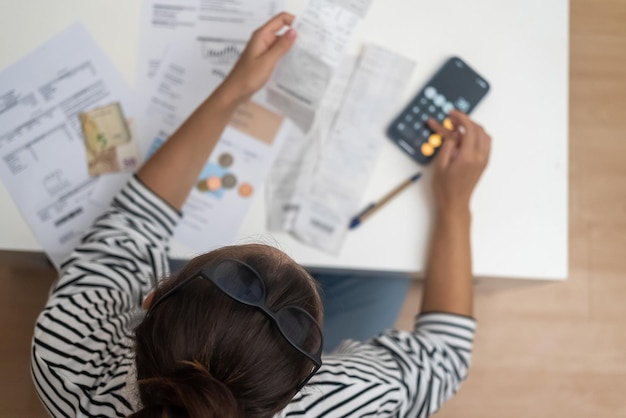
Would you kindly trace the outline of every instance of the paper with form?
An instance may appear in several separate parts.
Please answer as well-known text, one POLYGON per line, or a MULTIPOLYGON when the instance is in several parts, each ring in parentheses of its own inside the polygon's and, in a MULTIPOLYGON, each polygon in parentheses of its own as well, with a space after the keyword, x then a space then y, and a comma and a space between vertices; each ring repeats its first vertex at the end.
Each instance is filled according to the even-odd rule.
POLYGON ((301 241, 331 253, 338 253, 348 230, 349 221, 358 211, 361 198, 383 143, 385 125, 390 118, 393 104, 398 101, 414 68, 414 62, 404 57, 374 45, 367 45, 362 52, 339 111, 326 140, 321 155, 309 153, 305 158, 316 159, 312 173, 306 176, 307 181, 300 183, 288 204, 295 212, 288 230, 301 241))
POLYGON ((169 47, 199 55, 215 64, 225 65, 228 69, 236 60, 251 36, 252 32, 284 8, 284 0, 256 0, 243 2, 239 0, 148 0, 143 2, 141 20, 138 71, 138 84, 140 91, 144 92, 146 80, 154 76, 169 47))
POLYGON ((313 123, 316 111, 331 81, 335 69, 340 63, 351 35, 357 24, 365 15, 369 6, 370 0, 311 0, 303 12, 296 18, 293 26, 299 34, 295 44, 278 65, 268 86, 268 101, 297 124, 304 132, 308 132, 313 123))
MULTIPOLYGON (((240 107, 226 128, 200 175, 182 210, 183 216, 173 235, 176 240, 198 252, 233 243, 242 221, 252 201, 260 189, 277 152, 284 142, 293 125, 266 105, 262 93, 256 95, 251 102, 240 107)), ((184 53, 169 53, 155 78, 156 87, 148 101, 146 113, 146 138, 151 138, 148 154, 154 152, 210 94, 222 80, 221 74, 212 67, 211 63, 198 57, 190 60, 184 53)))
POLYGON ((94 177, 89 175, 79 116, 80 112, 119 101, 126 115, 133 116, 134 108, 129 89, 84 28, 79 25, 73 25, 26 57, 0 73, 0 176, 41 245, 56 267, 71 252, 96 216, 104 211, 112 196, 128 176, 94 177))
MULTIPOLYGON (((176 55, 175 63, 183 63, 186 67, 193 62, 221 78, 227 75, 254 31, 284 7, 284 0, 256 0, 243 2, 238 0, 147 0, 143 2, 137 78, 138 96, 143 99, 150 97, 158 101, 160 96, 153 96, 154 89, 167 88, 168 84, 161 85, 154 79, 161 62, 165 60, 169 51, 176 55)), ((139 138, 151 136, 150 127, 145 125, 151 121, 141 118, 136 125, 139 138)), ((191 95, 188 100, 193 103, 200 103, 194 94, 198 91, 207 95, 212 90, 200 88, 196 91, 192 89, 184 90, 184 94, 191 95)), ((177 77, 176 70, 171 68, 165 73, 177 77)), ((210 79, 204 83, 211 83, 210 79)), ((144 153, 148 149, 143 147, 144 153)))

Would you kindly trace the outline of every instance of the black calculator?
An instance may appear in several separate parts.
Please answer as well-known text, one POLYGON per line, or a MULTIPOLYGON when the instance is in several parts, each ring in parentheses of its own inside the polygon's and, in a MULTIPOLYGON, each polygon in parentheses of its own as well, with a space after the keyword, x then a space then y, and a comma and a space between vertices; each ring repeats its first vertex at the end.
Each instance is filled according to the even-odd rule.
POLYGON ((489 90, 489 83, 462 60, 456 56, 447 61, 435 75, 391 124, 387 130, 387 136, 404 151, 420 164, 427 164, 434 158, 442 143, 441 136, 431 131, 427 124, 428 118, 433 118, 450 130, 454 127, 448 117, 449 111, 456 109, 468 115, 485 96, 489 90))

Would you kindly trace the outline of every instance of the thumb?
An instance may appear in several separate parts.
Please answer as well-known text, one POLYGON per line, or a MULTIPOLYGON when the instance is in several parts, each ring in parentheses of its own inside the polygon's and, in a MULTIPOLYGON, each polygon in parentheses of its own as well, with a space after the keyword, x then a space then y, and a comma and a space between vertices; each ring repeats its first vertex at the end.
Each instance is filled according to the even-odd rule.
POLYGON ((452 137, 445 138, 437 156, 436 165, 436 170, 441 171, 447 169, 452 159, 454 151, 457 146, 457 142, 456 138, 452 137))
POLYGON ((291 28, 276 40, 271 46, 263 55, 263 59, 269 61, 273 67, 276 63, 282 56, 286 54, 293 45, 297 36, 297 32, 291 28))

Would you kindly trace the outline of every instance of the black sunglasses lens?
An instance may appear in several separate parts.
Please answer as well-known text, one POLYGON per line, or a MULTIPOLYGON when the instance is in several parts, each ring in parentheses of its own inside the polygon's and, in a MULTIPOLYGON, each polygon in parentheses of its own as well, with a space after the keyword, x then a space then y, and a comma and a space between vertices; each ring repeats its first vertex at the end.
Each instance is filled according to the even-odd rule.
POLYGON ((263 284, 260 278, 251 270, 243 265, 233 261, 228 260, 220 263, 215 269, 212 274, 213 282, 223 291, 232 297, 242 302, 256 305, 263 302, 264 294, 263 284))
POLYGON ((322 338, 321 331, 313 318, 309 316, 306 312, 298 308, 292 307, 287 307, 280 310, 275 314, 280 328, 287 339, 302 350, 309 354, 316 354, 321 350, 322 338))

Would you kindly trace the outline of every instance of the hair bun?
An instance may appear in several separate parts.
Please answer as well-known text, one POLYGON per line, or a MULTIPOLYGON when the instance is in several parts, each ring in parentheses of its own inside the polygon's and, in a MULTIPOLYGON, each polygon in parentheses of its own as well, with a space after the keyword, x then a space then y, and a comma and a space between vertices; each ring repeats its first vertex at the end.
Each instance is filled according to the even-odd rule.
POLYGON ((168 412, 167 416, 174 417, 202 418, 207 417, 237 417, 241 416, 237 402, 233 394, 225 384, 211 375, 205 366, 196 361, 184 361, 174 373, 167 376, 139 380, 138 384, 143 387, 141 399, 144 406, 142 410, 131 416, 135 418, 144 417, 162 417, 163 412, 168 412))

